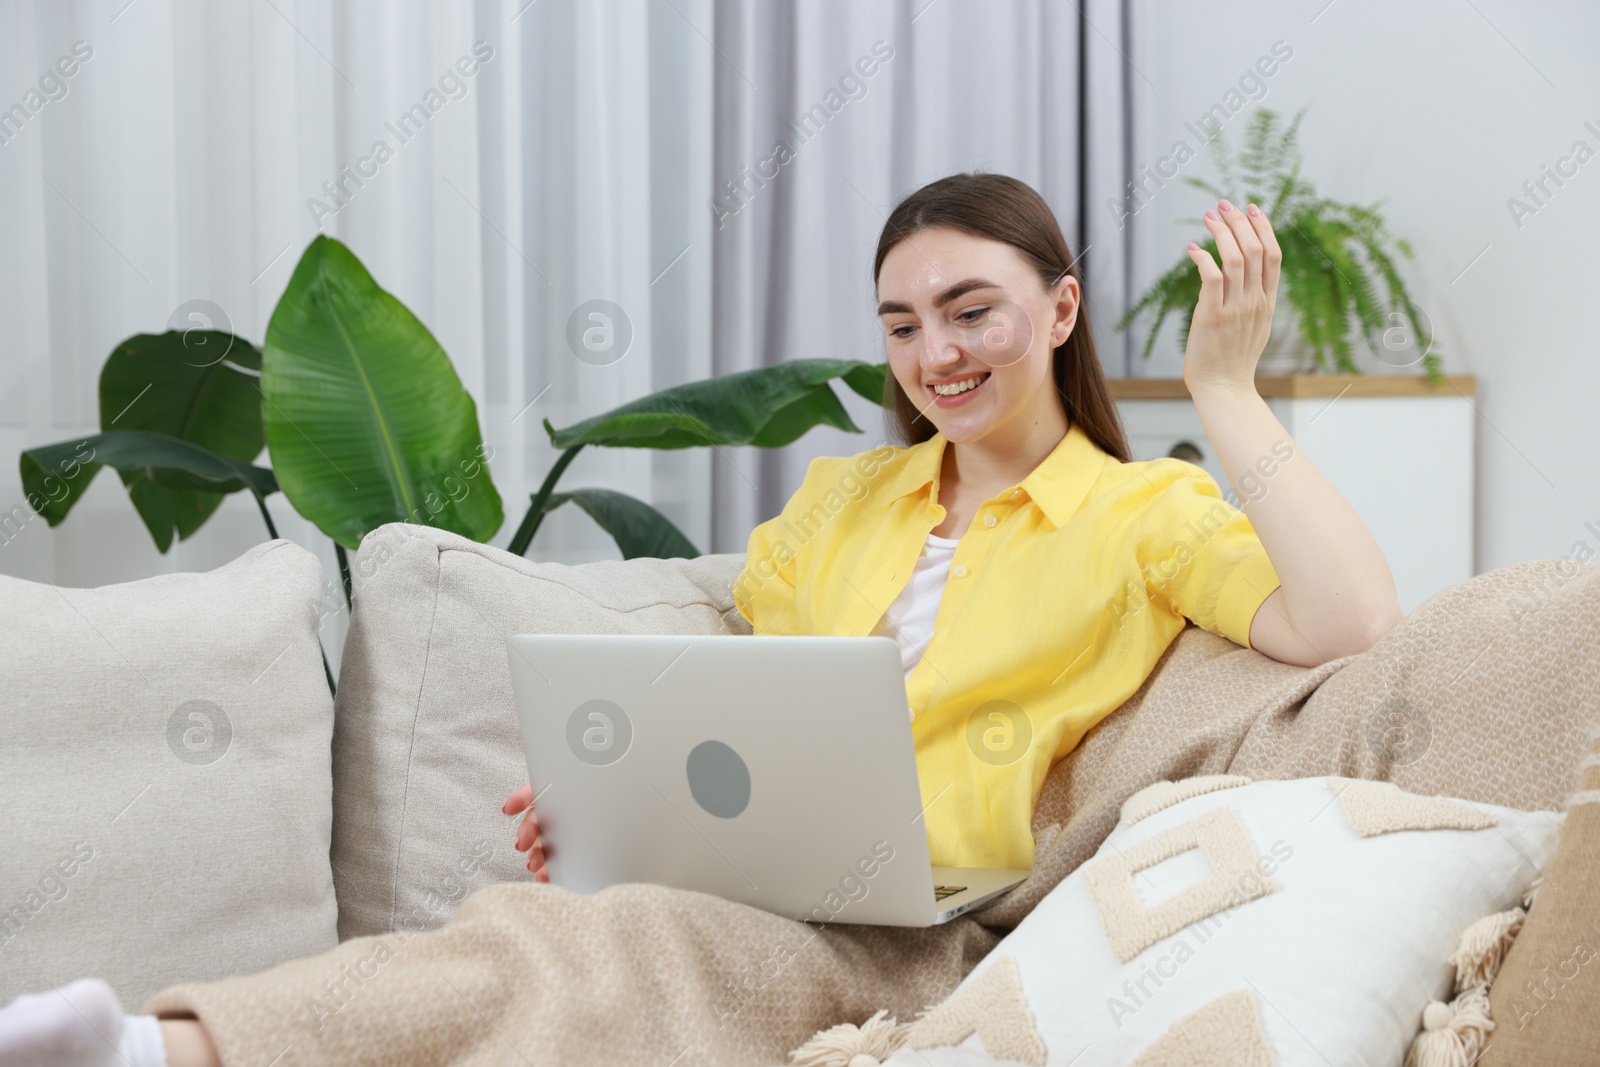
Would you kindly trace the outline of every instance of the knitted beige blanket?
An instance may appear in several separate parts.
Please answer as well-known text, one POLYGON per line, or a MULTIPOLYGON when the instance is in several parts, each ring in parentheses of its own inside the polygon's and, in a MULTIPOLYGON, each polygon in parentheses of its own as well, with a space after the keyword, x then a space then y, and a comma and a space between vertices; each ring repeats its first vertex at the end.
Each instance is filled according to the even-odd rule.
POLYGON ((549 884, 502 884, 478 890, 440 930, 353 938, 325 955, 281 964, 256 975, 167 988, 141 1007, 148 1013, 194 1013, 207 1025, 226 1067, 291 1067, 296 1064, 475 1065, 775 1065, 822 1027, 863 1020, 882 1007, 904 1021, 945 997, 995 943, 1104 841, 1128 795, 1155 781, 1229 772, 1260 779, 1336 775, 1395 781, 1405 789, 1524 808, 1558 808, 1572 786, 1600 696, 1600 566, 1542 559, 1504 568, 1449 589, 1420 607, 1369 652, 1308 669, 1284 665, 1192 626, 1179 635, 1145 685, 1050 772, 1033 823, 1038 849, 1033 877, 998 902, 940 927, 923 930, 808 925, 700 894, 632 884, 585 897, 549 884))

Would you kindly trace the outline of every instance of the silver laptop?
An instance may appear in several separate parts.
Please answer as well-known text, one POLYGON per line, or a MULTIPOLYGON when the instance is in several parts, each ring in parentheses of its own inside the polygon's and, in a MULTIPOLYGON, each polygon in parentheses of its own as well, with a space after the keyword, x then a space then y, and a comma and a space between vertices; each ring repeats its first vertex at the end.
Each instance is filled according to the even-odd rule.
POLYGON ((587 894, 618 883, 648 882, 704 892, 800 920, 898 926, 928 926, 947 921, 1019 884, 1028 870, 931 867, 900 654, 889 637, 534 635, 507 636, 510 670, 551 883, 587 894))

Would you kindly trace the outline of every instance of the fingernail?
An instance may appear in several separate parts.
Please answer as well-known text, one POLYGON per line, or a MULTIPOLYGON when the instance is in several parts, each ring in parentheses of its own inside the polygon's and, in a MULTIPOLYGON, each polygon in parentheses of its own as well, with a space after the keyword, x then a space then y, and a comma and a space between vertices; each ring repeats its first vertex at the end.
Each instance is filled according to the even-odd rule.
POLYGON ((1219 201, 1221 206, 1224 211, 1234 210, 1233 206, 1226 198, 1219 201))
POLYGON ((1247 215, 1252 217, 1259 216, 1261 213, 1260 209, 1253 203, 1247 207, 1247 215))
POLYGON ((1213 221, 1220 221, 1220 217, 1216 211, 1212 209, 1208 209, 1205 213, 1205 217, 1213 221))
POLYGON ((1200 247, 1196 243, 1191 241, 1187 244, 1187 249, 1191 251, 1196 250, 1200 247))

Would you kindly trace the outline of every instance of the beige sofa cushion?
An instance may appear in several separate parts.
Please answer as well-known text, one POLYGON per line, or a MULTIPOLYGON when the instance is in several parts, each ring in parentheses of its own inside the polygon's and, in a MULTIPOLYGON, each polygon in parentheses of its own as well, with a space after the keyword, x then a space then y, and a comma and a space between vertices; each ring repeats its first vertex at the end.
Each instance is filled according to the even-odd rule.
POLYGON ((574 566, 535 562, 436 528, 396 522, 369 532, 351 565, 355 607, 342 658, 333 749, 335 819, 332 852, 341 939, 401 929, 431 929, 442 924, 471 891, 494 882, 532 878, 513 845, 517 821, 499 810, 508 795, 528 780, 503 637, 513 633, 749 633, 748 625, 732 606, 731 584, 745 561, 742 553, 692 559, 610 561, 574 566))
POLYGON ((137 1005, 168 984, 248 973, 336 946, 336 902, 330 873, 332 705, 316 636, 323 567, 311 552, 280 538, 257 546, 208 573, 178 573, 94 589, 63 588, 0 575, 0 689, 5 707, 0 732, 0 1003, 89 974, 107 979, 126 1005, 137 1005))

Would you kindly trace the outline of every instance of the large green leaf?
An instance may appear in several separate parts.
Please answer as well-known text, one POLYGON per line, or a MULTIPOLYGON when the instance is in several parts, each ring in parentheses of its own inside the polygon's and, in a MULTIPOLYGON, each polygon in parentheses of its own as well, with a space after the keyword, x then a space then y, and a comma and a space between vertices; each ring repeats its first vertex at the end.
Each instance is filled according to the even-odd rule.
POLYGON ((792 442, 818 424, 860 433, 828 383, 841 376, 855 392, 881 403, 884 366, 849 360, 805 359, 668 388, 558 431, 545 419, 553 446, 564 449, 581 444, 669 449, 714 445, 750 445, 775 448, 792 442))
MULTIPOLYGON (((259 456, 264 445, 257 377, 261 363, 260 352, 250 342, 221 330, 191 330, 135 335, 120 343, 106 360, 99 381, 100 430, 139 430, 183 439, 215 453, 249 463, 259 456)), ((219 506, 225 493, 167 488, 145 467, 118 471, 134 504, 162 553, 170 548, 175 530, 181 541, 193 534, 219 506)))
POLYGON ((861 364, 845 372, 842 377, 848 386, 859 395, 870 401, 882 405, 884 398, 885 388, 888 375, 888 363, 882 364, 861 364))
POLYGON ((28 502, 53 528, 63 520, 103 465, 133 474, 167 490, 189 493, 231 493, 245 488, 262 498, 278 490, 272 471, 219 454, 185 440, 164 435, 132 430, 97 434, 23 451, 20 460, 21 479, 28 502))
POLYGON ((296 510, 337 542, 355 550, 366 532, 388 522, 405 521, 439 527, 485 543, 504 521, 501 500, 489 476, 475 406, 443 349, 423 324, 394 296, 380 288, 352 252, 337 240, 320 235, 309 244, 270 320, 262 357, 262 418, 277 480, 296 510))
POLYGON ((605 489, 587 488, 554 494, 548 498, 544 510, 546 514, 569 501, 578 505, 613 537, 626 560, 641 557, 662 558, 695 558, 701 554, 675 524, 652 505, 625 494, 605 489))

